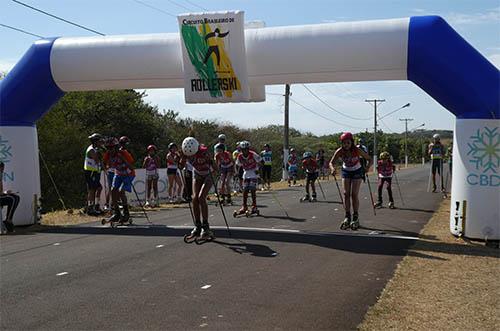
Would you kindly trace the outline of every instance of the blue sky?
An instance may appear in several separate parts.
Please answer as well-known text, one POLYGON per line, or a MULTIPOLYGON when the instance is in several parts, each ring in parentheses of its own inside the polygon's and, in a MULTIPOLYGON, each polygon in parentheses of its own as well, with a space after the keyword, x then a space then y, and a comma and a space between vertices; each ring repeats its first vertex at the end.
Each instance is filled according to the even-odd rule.
MULTIPOLYGON (((404 17, 430 14, 442 16, 471 44, 499 68, 500 66, 500 5, 499 1, 479 0, 386 1, 382 0, 342 1, 241 0, 234 1, 178 0, 140 0, 173 15, 189 11, 195 12, 202 10, 198 6, 211 10, 244 9, 246 20, 262 20, 269 26, 294 25, 404 17)), ((386 81, 381 82, 310 84, 309 88, 326 102, 342 112, 359 117, 373 116, 373 108, 363 101, 368 98, 387 99, 378 110, 383 115, 409 102, 411 106, 383 119, 380 125, 384 131, 400 132, 404 131, 404 123, 398 119, 406 116, 415 119, 409 126, 410 129, 424 123, 427 129, 453 129, 455 117, 412 83, 404 81, 386 81)), ((106 34, 129 34, 178 32, 177 20, 168 14, 147 7, 133 0, 21 0, 26 3, 106 34)), ((174 109, 182 115, 202 119, 208 118, 236 124, 243 127, 253 127, 283 123, 283 98, 272 94, 284 92, 284 86, 268 86, 266 90, 269 94, 265 103, 212 105, 185 105, 182 89, 147 89, 147 100, 161 109, 174 109)), ((373 128, 372 120, 358 121, 351 120, 334 113, 316 99, 302 85, 292 85, 293 98, 301 104, 343 125, 327 121, 302 109, 292 102, 290 106, 290 125, 302 131, 324 134, 342 131, 348 129, 355 132, 373 128)), ((56 20, 19 5, 9 0, 0 0, 0 23, 17 27, 45 37, 58 36, 88 36, 92 33, 56 20)), ((0 26, 0 70, 8 70, 16 63, 36 38, 0 26)))

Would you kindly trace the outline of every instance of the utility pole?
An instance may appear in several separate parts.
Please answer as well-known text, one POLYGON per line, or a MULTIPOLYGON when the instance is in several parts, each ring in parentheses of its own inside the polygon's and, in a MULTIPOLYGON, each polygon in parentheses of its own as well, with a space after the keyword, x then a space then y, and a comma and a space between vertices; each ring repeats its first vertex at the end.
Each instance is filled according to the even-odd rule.
POLYGON ((285 87, 285 99, 284 122, 284 134, 283 157, 283 164, 282 181, 284 181, 288 180, 288 172, 286 167, 289 153, 289 106, 290 88, 290 84, 286 84, 285 87))
POLYGON ((408 122, 414 120, 411 118, 405 118, 403 119, 398 119, 401 121, 405 121, 405 143, 404 147, 405 151, 405 168, 409 167, 408 166, 408 162, 407 145, 407 140, 408 126, 408 122))
POLYGON ((377 103, 385 102, 385 99, 366 99, 365 102, 372 103, 373 101, 374 109, 374 128, 373 149, 373 158, 374 170, 378 169, 377 168, 377 158, 378 160, 377 153, 377 141, 376 137, 377 131, 377 103))

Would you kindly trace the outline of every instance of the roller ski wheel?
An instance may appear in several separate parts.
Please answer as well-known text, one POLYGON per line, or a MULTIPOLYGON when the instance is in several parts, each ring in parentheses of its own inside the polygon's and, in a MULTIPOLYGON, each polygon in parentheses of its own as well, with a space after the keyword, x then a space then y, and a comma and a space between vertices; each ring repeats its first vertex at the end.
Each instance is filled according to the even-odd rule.
POLYGON ((215 239, 214 232, 209 229, 208 224, 206 227, 202 228, 200 235, 196 237, 194 241, 195 241, 196 244, 200 245, 206 242, 209 242, 215 239))
POLYGON ((195 242, 196 238, 197 238, 200 236, 201 232, 201 228, 198 228, 196 227, 189 233, 185 235, 184 235, 183 239, 185 243, 189 244, 195 242))
POLYGON ((347 215, 342 222, 340 226, 340 229, 343 230, 348 230, 350 228, 350 224, 351 220, 349 216, 348 218, 347 215))
POLYGON ((300 198, 299 202, 309 202, 310 200, 309 196, 307 195, 303 197, 301 198, 300 198))
POLYGON ((239 216, 243 215, 247 215, 246 214, 248 210, 243 208, 239 210, 235 210, 233 213, 233 217, 236 218, 239 216))
POLYGON ((359 226, 359 220, 357 215, 355 216, 353 216, 352 221, 351 219, 350 226, 351 230, 355 230, 354 231, 358 230, 359 226))
POLYGON ((246 217, 251 217, 253 215, 258 216, 260 215, 260 211, 255 207, 256 208, 252 208, 252 210, 247 210, 246 213, 246 217))

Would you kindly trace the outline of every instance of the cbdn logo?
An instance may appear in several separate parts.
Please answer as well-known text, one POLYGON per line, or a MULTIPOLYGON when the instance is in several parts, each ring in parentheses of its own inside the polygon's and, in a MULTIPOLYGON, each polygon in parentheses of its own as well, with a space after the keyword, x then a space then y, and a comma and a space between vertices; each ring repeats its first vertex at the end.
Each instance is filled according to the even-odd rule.
MULTIPOLYGON (((12 147, 8 142, 10 141, 3 139, 1 135, 0 138, 0 161, 5 163, 7 168, 7 164, 11 161, 12 157, 12 153, 11 151, 12 147)), ((11 180, 9 181, 14 181, 14 171, 11 169, 9 173, 6 168, 3 174, 3 179, 4 181, 11 180)))
POLYGON ((470 156, 469 162, 475 165, 475 171, 468 174, 467 179, 467 183, 470 185, 474 185, 494 187, 500 186, 500 177, 497 173, 497 170, 500 165, 500 135, 498 132, 498 127, 492 129, 485 126, 483 130, 478 129, 475 134, 470 137, 471 141, 468 145, 469 149, 467 155, 470 156))

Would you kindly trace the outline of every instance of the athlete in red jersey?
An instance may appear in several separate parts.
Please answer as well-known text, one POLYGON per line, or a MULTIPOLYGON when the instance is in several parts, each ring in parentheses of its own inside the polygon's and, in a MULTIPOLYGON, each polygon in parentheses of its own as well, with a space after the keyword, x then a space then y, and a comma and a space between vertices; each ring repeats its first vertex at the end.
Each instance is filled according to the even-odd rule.
POLYGON ((343 146, 336 150, 330 162, 330 168, 334 176, 336 173, 335 164, 337 160, 342 159, 342 181, 344 192, 344 198, 345 218, 341 226, 342 230, 349 227, 356 230, 359 225, 359 218, 358 214, 359 208, 359 190, 365 170, 366 172, 370 169, 372 162, 371 158, 366 152, 355 146, 353 136, 350 132, 346 132, 341 135, 340 139, 343 146), (359 158, 361 157, 368 161, 367 169, 363 169, 359 158), (353 215, 351 220, 351 203, 352 201, 353 215))
POLYGON ((188 137, 183 140, 182 147, 183 156, 181 160, 181 165, 187 162, 192 166, 193 182, 193 194, 192 198, 193 208, 193 215, 195 224, 195 228, 192 230, 191 235, 193 237, 201 236, 203 238, 213 236, 208 223, 208 213, 207 196, 210 189, 213 184, 212 180, 213 176, 210 172, 216 171, 217 169, 212 157, 208 151, 208 148, 202 144, 200 145, 196 139, 192 137, 188 137), (202 222, 200 219, 200 213, 201 214, 202 222))
POLYGON ((381 207, 383 202, 382 195, 382 191, 385 182, 389 197, 389 208, 394 209, 394 203, 391 185, 392 181, 393 172, 395 171, 395 167, 392 162, 390 154, 387 152, 382 152, 380 155, 380 160, 376 163, 378 164, 377 168, 378 174, 378 199, 376 204, 375 202, 375 207, 381 207))
POLYGON ((232 203, 231 198, 230 184, 233 176, 234 170, 234 163, 230 152, 227 151, 224 144, 220 143, 215 146, 216 153, 215 156, 215 162, 220 171, 220 188, 219 192, 222 199, 221 201, 224 205, 226 202, 230 204, 232 203))
POLYGON ((306 175, 306 195, 300 201, 308 201, 313 202, 317 201, 316 196, 315 182, 318 177, 318 172, 319 172, 317 160, 313 156, 311 152, 305 152, 303 155, 302 165, 302 169, 303 169, 306 175), (312 196, 310 199, 309 189, 310 185, 312 189, 312 196))

